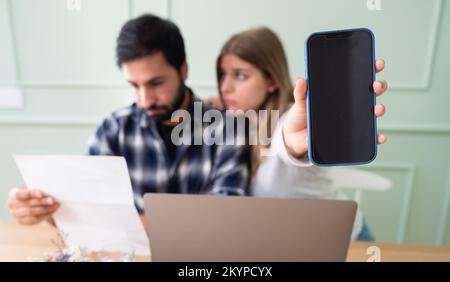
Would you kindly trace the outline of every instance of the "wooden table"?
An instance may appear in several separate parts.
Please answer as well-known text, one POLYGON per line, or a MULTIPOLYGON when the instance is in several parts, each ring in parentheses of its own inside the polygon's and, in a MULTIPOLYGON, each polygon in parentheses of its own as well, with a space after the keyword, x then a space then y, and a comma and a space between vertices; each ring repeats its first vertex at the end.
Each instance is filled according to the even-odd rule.
MULTIPOLYGON (((34 226, 23 226, 13 223, 0 222, 0 261, 25 261, 29 256, 34 257, 40 257, 46 252, 53 251, 56 247, 52 245, 51 239, 57 239, 57 233, 55 229, 46 224, 34 226)), ((450 246, 433 246, 411 245, 404 245, 385 243, 379 243, 353 242, 350 247, 347 260, 350 261, 366 261, 372 256, 367 254, 367 249, 372 246, 378 247, 380 251, 380 257, 381 261, 450 261, 450 246)), ((136 261, 149 261, 150 257, 137 257, 136 261)))

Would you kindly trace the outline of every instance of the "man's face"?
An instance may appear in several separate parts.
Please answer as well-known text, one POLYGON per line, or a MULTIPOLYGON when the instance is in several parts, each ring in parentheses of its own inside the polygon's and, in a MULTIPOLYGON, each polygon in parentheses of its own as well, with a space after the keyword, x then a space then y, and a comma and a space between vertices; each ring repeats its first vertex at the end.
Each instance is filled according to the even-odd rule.
POLYGON ((182 66, 181 71, 179 71, 167 62, 162 52, 155 53, 123 64, 122 68, 124 72, 126 79, 133 87, 137 105, 145 111, 148 115, 153 117, 167 119, 170 114, 180 105, 180 100, 184 95, 184 82, 187 77, 187 68, 186 64, 182 66))

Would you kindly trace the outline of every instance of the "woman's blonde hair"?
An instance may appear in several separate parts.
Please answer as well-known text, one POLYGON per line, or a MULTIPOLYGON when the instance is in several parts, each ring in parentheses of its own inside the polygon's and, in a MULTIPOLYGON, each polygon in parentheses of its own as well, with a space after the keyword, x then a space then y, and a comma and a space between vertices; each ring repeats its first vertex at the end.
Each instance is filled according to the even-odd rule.
MULTIPOLYGON (((271 138, 273 129, 271 125, 272 121, 271 114, 271 110, 278 110, 280 115, 286 111, 288 104, 292 99, 292 95, 293 87, 290 78, 287 59, 281 41, 273 31, 266 27, 258 27, 260 28, 249 29, 234 35, 225 43, 217 59, 216 68, 217 78, 220 94, 221 66, 221 61, 224 55, 228 54, 232 54, 253 65, 259 69, 268 79, 272 79, 278 88, 273 92, 268 94, 266 101, 261 105, 260 109, 254 110, 266 110, 267 114, 263 120, 257 127, 267 129, 267 137, 271 138)), ((258 139, 257 145, 251 147, 251 159, 250 166, 253 177, 257 168, 263 160, 262 150, 267 150, 270 145, 261 145, 258 139)))

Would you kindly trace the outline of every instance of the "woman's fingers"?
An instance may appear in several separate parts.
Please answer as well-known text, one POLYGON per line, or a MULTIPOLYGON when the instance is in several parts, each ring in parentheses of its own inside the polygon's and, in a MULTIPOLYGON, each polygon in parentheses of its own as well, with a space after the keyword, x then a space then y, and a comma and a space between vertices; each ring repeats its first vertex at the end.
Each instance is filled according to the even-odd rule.
POLYGON ((378 73, 384 70, 385 66, 385 61, 382 59, 377 59, 375 63, 376 73, 378 73))
POLYGON ((376 104, 375 109, 375 115, 378 117, 382 117, 385 113, 386 109, 384 105, 382 104, 376 104))
POLYGON ((373 83, 373 88, 377 96, 379 96, 383 94, 388 88, 388 84, 386 80, 382 79, 380 80, 378 80, 373 83))
POLYGON ((306 92, 307 84, 305 79, 301 78, 299 78, 296 83, 294 91, 294 95, 295 103, 298 104, 302 104, 306 98, 306 92))
MULTIPOLYGON (((388 88, 388 84, 386 80, 382 79, 375 81, 373 84, 374 91, 378 97, 379 96, 382 95, 388 88)), ((376 104, 375 109, 375 114, 377 117, 381 117, 385 114, 386 110, 386 107, 382 104, 376 104)), ((380 59, 375 62, 376 73, 378 73, 384 70, 385 66, 385 61, 382 59, 380 59)), ((377 137, 377 140, 378 144, 382 144, 386 143, 388 139, 386 135, 379 133, 377 137)))
POLYGON ((387 136, 383 135, 385 134, 380 134, 379 132, 378 137, 378 144, 382 144, 386 143, 387 139, 388 139, 387 136))

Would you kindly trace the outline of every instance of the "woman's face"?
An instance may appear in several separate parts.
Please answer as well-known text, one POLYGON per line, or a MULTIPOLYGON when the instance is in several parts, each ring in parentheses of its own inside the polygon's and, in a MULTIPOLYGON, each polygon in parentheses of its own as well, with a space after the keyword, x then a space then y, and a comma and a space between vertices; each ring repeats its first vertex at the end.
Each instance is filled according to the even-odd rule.
POLYGON ((220 64, 220 69, 221 73, 220 80, 220 92, 225 104, 226 109, 235 111, 236 110, 241 110, 245 111, 250 110, 259 110, 268 95, 276 89, 271 80, 265 77, 261 70, 249 63, 232 54, 227 54, 222 57, 220 64))

